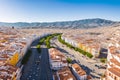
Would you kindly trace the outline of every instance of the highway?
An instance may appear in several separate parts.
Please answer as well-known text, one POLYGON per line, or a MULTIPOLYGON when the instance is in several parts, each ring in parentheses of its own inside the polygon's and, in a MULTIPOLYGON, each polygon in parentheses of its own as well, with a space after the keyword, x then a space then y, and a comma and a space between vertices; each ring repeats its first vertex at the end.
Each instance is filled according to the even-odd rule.
POLYGON ((25 65, 23 69, 23 73, 20 80, 53 80, 52 75, 52 70, 50 69, 49 58, 48 54, 48 50, 44 44, 42 45, 41 46, 41 53, 38 53, 37 48, 36 50, 36 45, 37 45, 39 40, 37 40, 33 42, 31 46, 32 54, 29 60, 25 65))

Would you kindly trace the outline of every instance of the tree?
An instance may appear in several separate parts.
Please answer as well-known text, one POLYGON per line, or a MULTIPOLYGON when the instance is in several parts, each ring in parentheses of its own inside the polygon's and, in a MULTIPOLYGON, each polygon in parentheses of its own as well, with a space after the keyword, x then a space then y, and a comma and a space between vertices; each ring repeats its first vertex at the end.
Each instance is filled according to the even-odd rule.
POLYGON ((61 43, 66 45, 68 47, 74 49, 74 50, 79 52, 80 53, 84 55, 87 55, 87 57, 92 58, 94 56, 92 54, 81 49, 77 47, 75 47, 70 44, 66 42, 64 41, 66 40, 62 40, 61 35, 61 33, 58 37, 59 42, 61 42, 61 43))
POLYGON ((72 59, 68 57, 67 59, 66 59, 68 63, 72 63, 72 59))
POLYGON ((107 61, 106 58, 100 58, 100 60, 103 64, 104 63, 107 61))

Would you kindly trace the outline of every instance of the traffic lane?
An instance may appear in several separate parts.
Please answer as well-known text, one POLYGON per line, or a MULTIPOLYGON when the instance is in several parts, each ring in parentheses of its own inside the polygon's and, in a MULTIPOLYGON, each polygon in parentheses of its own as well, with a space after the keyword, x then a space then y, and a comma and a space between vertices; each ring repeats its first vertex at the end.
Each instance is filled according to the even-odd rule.
POLYGON ((41 55, 41 61, 40 66, 41 64, 41 70, 40 68, 41 72, 40 70, 41 75, 40 76, 40 80, 52 80, 52 70, 50 69, 49 58, 48 54, 48 50, 49 49, 45 48, 44 44, 42 47, 43 47, 41 51, 42 52, 41 55))
MULTIPOLYGON (((37 55, 35 54, 39 54, 36 49, 37 48, 31 48, 32 52, 32 54, 29 59, 28 63, 24 66, 24 72, 23 70, 24 74, 21 76, 21 80, 22 80, 26 79, 29 75, 30 72, 28 72, 32 70, 30 69, 34 68, 30 66, 33 65, 34 65, 35 61, 34 58, 35 60, 37 55)), ((38 44, 38 40, 37 42, 33 42, 31 45, 31 47, 32 47, 38 44)))
MULTIPOLYGON (((39 59, 40 54, 38 52, 37 54, 37 50, 36 52, 33 63, 32 65, 33 65, 31 69, 31 73, 30 71, 28 75, 31 75, 34 79, 39 80, 39 76, 35 76, 38 74, 39 74, 38 69, 40 66, 41 65, 37 65, 36 62, 36 61, 40 61, 40 57, 39 59)), ((35 50, 36 50, 36 49, 35 48, 35 50)))
POLYGON ((32 51, 32 55, 30 57, 28 62, 27 63, 26 65, 25 63, 23 70, 24 68, 23 73, 22 77, 21 75, 21 80, 22 80, 26 79, 28 75, 30 70, 31 70, 32 66, 30 65, 33 65, 34 61, 35 54, 33 52, 35 49, 31 48, 32 51))
POLYGON ((43 80, 48 80, 47 73, 47 59, 48 59, 46 55, 47 55, 46 52, 47 49, 43 48, 42 47, 41 54, 41 61, 40 66, 41 64, 41 69, 40 74, 41 72, 40 77, 40 79, 43 80))
POLYGON ((29 73, 29 76, 32 76, 31 79, 39 80, 39 75, 38 75, 40 70, 38 66, 38 65, 35 64, 32 69, 29 73))
POLYGON ((29 73, 27 77, 32 76, 31 79, 39 80, 39 75, 40 69, 38 65, 34 65, 34 67, 33 65, 31 71, 29 71, 29 73))

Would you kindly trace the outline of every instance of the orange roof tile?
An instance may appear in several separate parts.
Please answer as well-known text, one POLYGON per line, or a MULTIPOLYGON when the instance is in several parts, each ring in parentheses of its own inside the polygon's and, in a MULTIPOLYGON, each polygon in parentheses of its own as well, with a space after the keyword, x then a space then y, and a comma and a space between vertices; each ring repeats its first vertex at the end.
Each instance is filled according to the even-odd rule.
POLYGON ((120 69, 114 67, 112 68, 108 68, 109 71, 114 74, 120 77, 120 69))
POLYGON ((77 80, 75 78, 68 67, 65 67, 60 70, 58 70, 58 75, 59 73, 60 80, 67 80, 71 79, 72 80, 77 80))
POLYGON ((72 67, 75 68, 75 69, 80 76, 85 75, 86 75, 86 73, 79 65, 75 63, 76 64, 72 64, 72 67))
POLYGON ((120 66, 120 62, 118 62, 118 61, 114 59, 110 59, 110 61, 116 65, 120 66))

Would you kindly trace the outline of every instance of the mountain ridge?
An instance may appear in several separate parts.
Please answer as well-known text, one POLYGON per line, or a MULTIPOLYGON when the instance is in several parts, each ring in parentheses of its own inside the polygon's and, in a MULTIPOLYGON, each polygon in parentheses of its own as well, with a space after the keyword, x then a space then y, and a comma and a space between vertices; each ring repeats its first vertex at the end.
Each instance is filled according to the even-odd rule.
POLYGON ((4 22, 0 22, 0 26, 3 27, 3 26, 12 27, 13 26, 19 28, 17 27, 22 28, 91 28, 100 27, 109 26, 120 23, 120 22, 109 20, 98 18, 94 18, 92 19, 86 19, 78 20, 70 21, 66 21, 52 22, 41 22, 43 23, 39 22, 30 22, 32 23, 26 22, 20 22, 10 23, 4 22))

